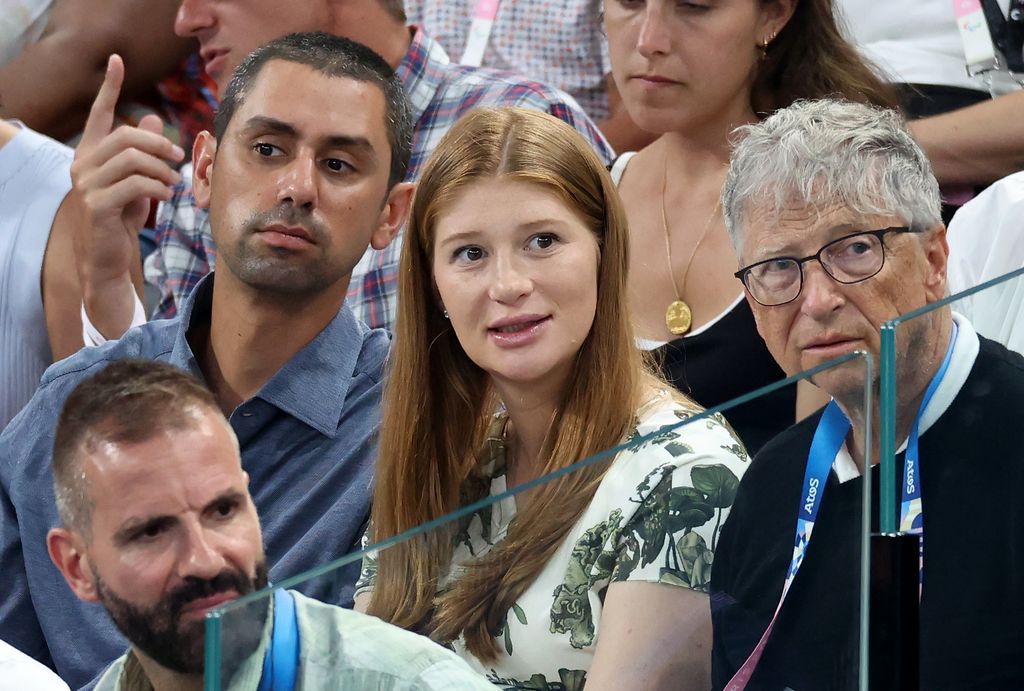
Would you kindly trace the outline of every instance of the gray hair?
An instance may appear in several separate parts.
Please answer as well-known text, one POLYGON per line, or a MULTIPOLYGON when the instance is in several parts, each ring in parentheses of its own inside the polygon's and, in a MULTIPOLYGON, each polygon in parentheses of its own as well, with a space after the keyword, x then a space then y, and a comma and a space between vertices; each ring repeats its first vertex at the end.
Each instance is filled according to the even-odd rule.
POLYGON ((795 203, 817 207, 837 201, 858 214, 899 215, 912 230, 920 232, 941 223, 941 205, 938 184, 924 152, 910 135, 900 115, 894 111, 846 101, 827 99, 796 102, 759 123, 738 128, 731 162, 721 196, 722 212, 735 250, 741 252, 742 230, 747 215, 756 208, 777 215, 785 206, 795 203))

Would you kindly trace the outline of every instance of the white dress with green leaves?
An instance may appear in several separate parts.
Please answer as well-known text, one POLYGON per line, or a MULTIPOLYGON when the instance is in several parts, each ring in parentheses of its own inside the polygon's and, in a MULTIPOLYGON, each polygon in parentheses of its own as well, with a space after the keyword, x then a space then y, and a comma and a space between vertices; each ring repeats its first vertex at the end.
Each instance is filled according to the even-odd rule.
MULTIPOLYGON (((509 613, 497 637, 501 651, 498 661, 483 665, 456 641, 455 650, 500 687, 515 689, 577 691, 583 687, 599 635, 604 592, 610 583, 625 580, 657 582, 707 593, 716 542, 749 459, 743 447, 720 415, 692 422, 673 430, 665 431, 638 445, 636 440, 694 415, 664 393, 658 401, 645 407, 627 441, 632 445, 617 454, 588 507, 551 559, 509 613)), ((447 582, 459 576, 461 565, 483 554, 502 539, 516 513, 515 498, 509 497, 477 513, 459 536, 447 582)), ((491 497, 505 491, 504 449, 500 442, 504 419, 499 413, 492 428, 491 497)), ((375 559, 365 559, 357 592, 371 591, 376 571, 375 559)))

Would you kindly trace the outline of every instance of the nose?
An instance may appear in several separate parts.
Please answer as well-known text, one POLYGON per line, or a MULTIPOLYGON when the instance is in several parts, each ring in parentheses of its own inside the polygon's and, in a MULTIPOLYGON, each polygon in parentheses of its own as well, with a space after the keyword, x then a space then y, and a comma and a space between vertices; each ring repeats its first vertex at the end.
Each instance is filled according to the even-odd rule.
POLYGON ((227 566, 227 562, 224 556, 218 548, 216 542, 216 536, 197 522, 188 529, 186 543, 183 548, 184 553, 179 562, 179 577, 184 578, 189 576, 202 579, 212 579, 222 572, 227 566))
POLYGON ((489 293, 490 299, 503 304, 513 304, 532 292, 533 280, 519 258, 501 253, 496 258, 489 293))
POLYGON ((288 164, 282 168, 277 197, 278 202, 289 202, 296 206, 311 210, 316 207, 318 193, 315 156, 311 153, 300 150, 288 164))
POLYGON ((820 322, 827 321, 831 314, 838 310, 845 302, 845 297, 842 292, 842 286, 827 274, 818 261, 810 260, 803 265, 803 283, 801 293, 801 311, 808 316, 820 322))
POLYGON ((641 19, 641 26, 637 41, 637 50, 645 59, 669 52, 669 35, 666 29, 664 17, 648 2, 643 11, 643 15, 641 19))
POLYGON ((177 35, 183 37, 197 37, 205 30, 213 26, 214 22, 214 17, 209 0, 182 0, 175 18, 174 30, 177 35))

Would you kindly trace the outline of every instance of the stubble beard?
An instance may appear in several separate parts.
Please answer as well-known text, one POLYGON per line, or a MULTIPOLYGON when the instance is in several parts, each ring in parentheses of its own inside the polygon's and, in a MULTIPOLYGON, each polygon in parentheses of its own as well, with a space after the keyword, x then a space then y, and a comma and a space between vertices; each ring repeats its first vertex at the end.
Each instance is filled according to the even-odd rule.
POLYGON ((241 281, 250 287, 263 292, 293 297, 319 294, 339 280, 344 272, 332 266, 325 258, 331 242, 329 231, 309 213, 291 204, 281 204, 266 212, 255 212, 245 221, 237 239, 227 251, 221 251, 221 258, 232 273, 241 281), (316 257, 305 259, 297 257, 295 250, 255 245, 257 231, 276 223, 301 227, 308 231, 319 253, 316 257))

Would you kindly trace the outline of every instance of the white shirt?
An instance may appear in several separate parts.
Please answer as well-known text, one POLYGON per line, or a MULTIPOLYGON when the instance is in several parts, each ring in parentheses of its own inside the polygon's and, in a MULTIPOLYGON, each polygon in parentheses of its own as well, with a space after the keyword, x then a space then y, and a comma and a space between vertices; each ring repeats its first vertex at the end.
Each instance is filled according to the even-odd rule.
MULTIPOLYGON (((948 268, 948 286, 951 294, 955 294, 1024 267, 1024 172, 1019 172, 996 182, 958 210, 949 224, 947 236, 950 249, 948 268)), ((1024 353, 1024 295, 1024 275, 996 285, 957 301, 953 307, 969 318, 978 332, 1018 352, 1024 353)))
MULTIPOLYGON (((990 91, 983 77, 971 77, 967 74, 964 50, 951 0, 887 0, 883 3, 873 0, 837 0, 836 9, 840 20, 844 20, 846 37, 859 47, 863 56, 876 65, 883 77, 892 82, 953 86, 984 91, 990 91)), ((992 73, 993 94, 1001 94, 1020 88, 1005 72, 992 73)), ((1004 18, 1008 10, 1009 0, 998 0, 1004 18)))
POLYGON ((69 691, 69 687, 53 672, 45 666, 6 643, 0 640, 0 688, 13 690, 18 689, 37 691, 69 691))
POLYGON ((0 430, 6 425, 31 397, 43 372, 52 360, 42 303, 41 284, 42 263, 52 224, 59 207, 71 187, 70 172, 73 151, 62 144, 24 127, 0 151, 0 430))

